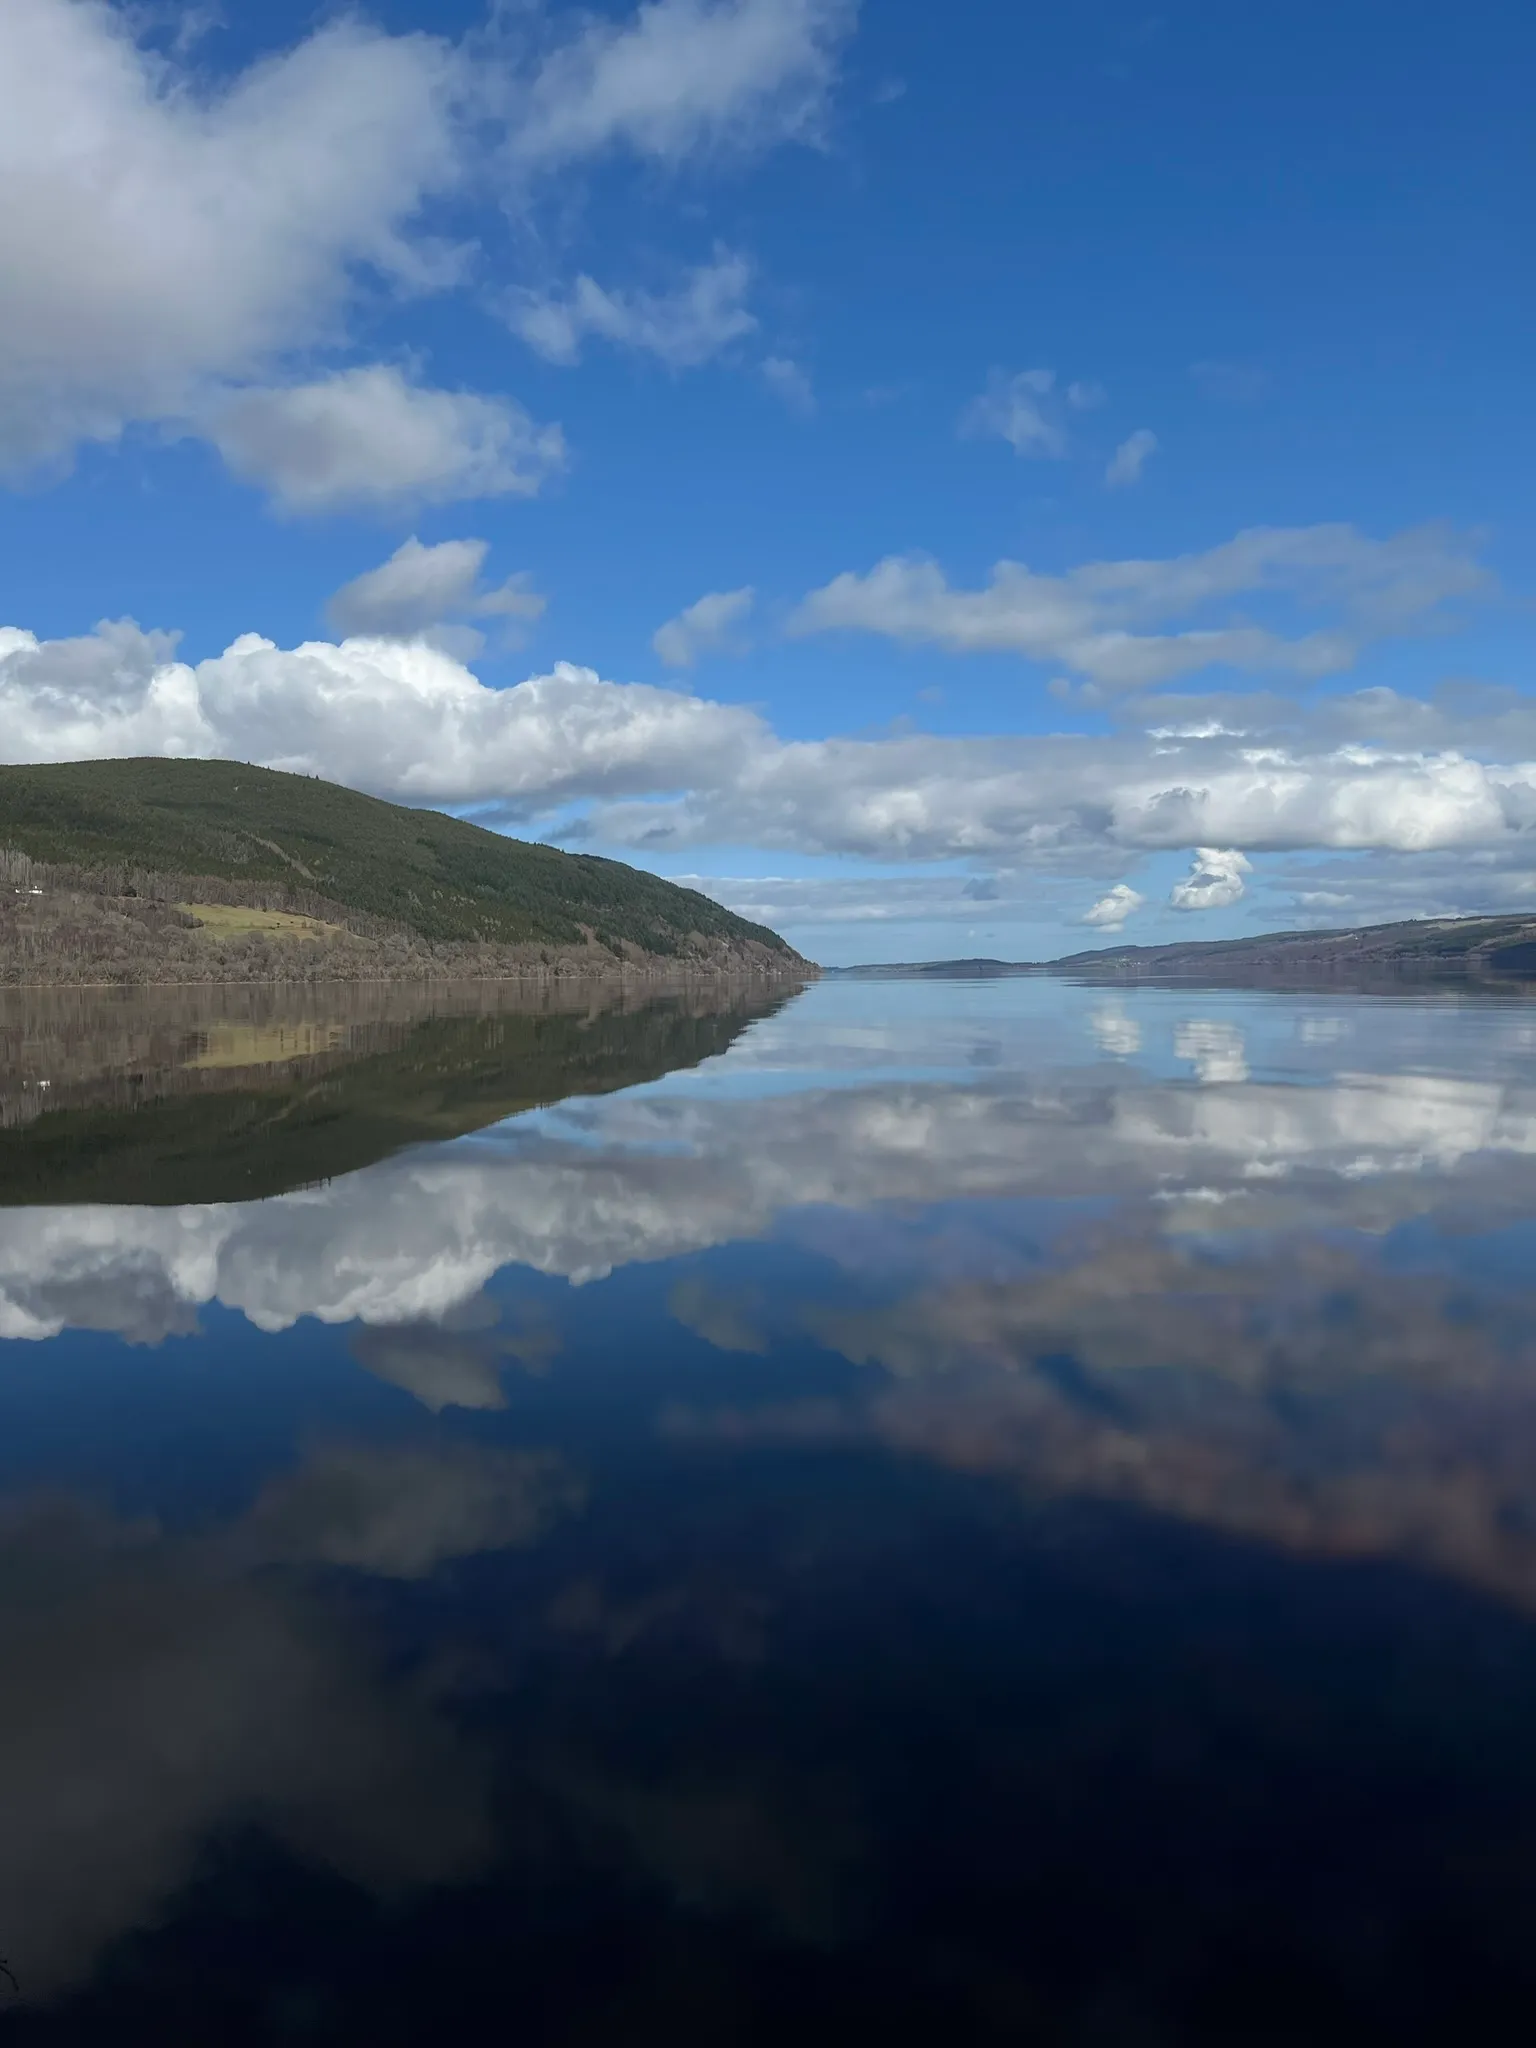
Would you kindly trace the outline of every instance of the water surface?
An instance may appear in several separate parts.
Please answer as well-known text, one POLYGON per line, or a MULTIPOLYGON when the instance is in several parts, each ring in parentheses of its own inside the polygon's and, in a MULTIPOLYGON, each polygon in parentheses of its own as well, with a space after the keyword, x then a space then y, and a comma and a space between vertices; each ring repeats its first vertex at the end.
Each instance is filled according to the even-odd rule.
POLYGON ((24 2042, 846 2041, 1259 2044, 1508 2038, 1536 1978, 1536 1008, 1521 997, 1090 988, 1023 980, 542 996, 188 992, 0 1007, 0 1950, 18 1983, 0 2030, 24 2042))

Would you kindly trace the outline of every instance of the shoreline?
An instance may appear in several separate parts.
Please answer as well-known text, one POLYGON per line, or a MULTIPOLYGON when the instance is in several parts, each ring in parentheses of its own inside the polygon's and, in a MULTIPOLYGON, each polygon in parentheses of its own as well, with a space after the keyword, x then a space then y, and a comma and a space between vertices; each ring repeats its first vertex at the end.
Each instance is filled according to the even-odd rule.
POLYGON ((413 988, 475 984, 544 986, 557 984, 623 982, 671 984, 686 982, 724 983, 734 981, 809 983, 823 978, 823 970, 811 962, 780 970, 758 967, 689 967, 670 970, 639 969, 631 966, 569 970, 549 969, 520 973, 456 972, 370 976, 207 976, 190 979, 116 978, 107 980, 59 979, 16 981, 0 978, 0 999, 8 992, 269 988, 307 989, 377 987, 413 988))

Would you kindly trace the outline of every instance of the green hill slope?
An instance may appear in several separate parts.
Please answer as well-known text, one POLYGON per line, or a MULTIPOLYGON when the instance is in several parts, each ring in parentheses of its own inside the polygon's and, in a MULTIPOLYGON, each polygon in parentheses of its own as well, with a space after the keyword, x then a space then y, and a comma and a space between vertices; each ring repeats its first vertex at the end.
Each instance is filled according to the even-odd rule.
POLYGON ((623 941, 662 957, 697 950, 697 940, 761 946, 793 966, 799 958, 775 933, 735 916, 705 896, 614 861, 521 842, 430 810, 405 808, 312 778, 224 762, 145 758, 42 766, 0 766, 0 845, 48 865, 98 875, 119 870, 127 887, 136 873, 210 877, 240 887, 232 900, 249 900, 250 884, 278 888, 296 910, 331 905, 405 928, 429 941, 560 946, 623 941))

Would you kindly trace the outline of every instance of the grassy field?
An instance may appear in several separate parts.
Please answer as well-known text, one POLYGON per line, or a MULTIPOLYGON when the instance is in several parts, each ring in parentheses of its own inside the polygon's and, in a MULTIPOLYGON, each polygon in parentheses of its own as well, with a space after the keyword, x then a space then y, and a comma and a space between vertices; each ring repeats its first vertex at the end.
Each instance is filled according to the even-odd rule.
POLYGON ((177 908, 195 919, 199 926, 219 936, 260 933, 303 940, 340 937, 344 929, 332 923, 294 913, 235 905, 188 902, 177 904, 177 908))
POLYGON ((311 778, 225 762, 147 759, 0 767, 0 846, 53 866, 119 875, 129 887, 135 873, 205 877, 282 892, 281 909, 323 919, 327 905, 382 920, 431 940, 572 946, 592 940, 616 950, 625 942, 657 956, 688 955, 702 942, 756 943, 793 965, 797 958, 777 935, 732 914, 701 894, 614 861, 524 842, 430 810, 409 809, 311 778))

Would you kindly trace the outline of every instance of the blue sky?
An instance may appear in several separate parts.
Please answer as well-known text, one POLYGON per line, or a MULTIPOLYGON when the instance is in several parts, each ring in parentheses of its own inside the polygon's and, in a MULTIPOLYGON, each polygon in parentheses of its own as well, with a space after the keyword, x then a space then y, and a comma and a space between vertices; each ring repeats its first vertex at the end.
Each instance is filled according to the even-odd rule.
POLYGON ((1530 699, 1532 16, 1512 6, 1186 5, 1038 10, 817 0, 655 0, 648 6, 116 7, 91 0, 7 0, 0 42, 12 113, 0 138, 0 466, 0 756, 36 760, 131 752, 221 753, 291 766, 690 877, 829 962, 979 952, 1024 958, 1101 944, 1527 904, 1536 893, 1536 716, 1530 699))

